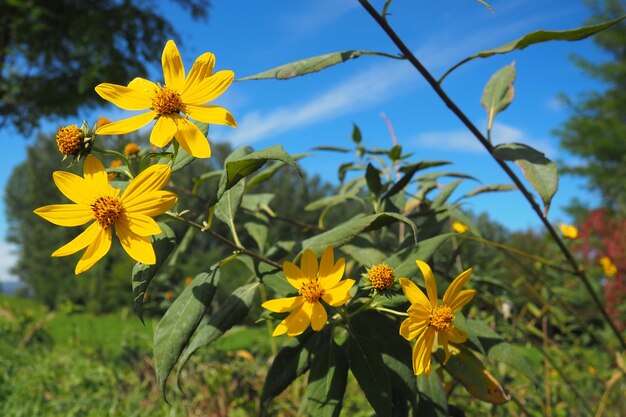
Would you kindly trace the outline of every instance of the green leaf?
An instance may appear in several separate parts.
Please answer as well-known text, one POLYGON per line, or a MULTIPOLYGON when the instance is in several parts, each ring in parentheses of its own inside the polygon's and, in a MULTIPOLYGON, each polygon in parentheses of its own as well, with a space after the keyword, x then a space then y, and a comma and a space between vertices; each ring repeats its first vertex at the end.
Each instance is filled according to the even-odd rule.
POLYGON ((223 194, 245 177, 257 171, 269 160, 278 160, 290 166, 302 177, 303 175, 293 158, 280 145, 276 145, 257 152, 249 152, 251 148, 240 148, 235 151, 226 159, 225 164, 224 172, 220 180, 220 185, 216 198, 220 199, 223 194))
POLYGON ((373 194, 377 197, 379 196, 382 189, 382 185, 380 176, 381 172, 377 169, 369 162, 366 168, 365 177, 367 182, 368 188, 372 194, 373 194))
POLYGON ((335 227, 323 233, 307 239, 302 242, 303 249, 310 249, 319 256, 328 245, 337 248, 349 242, 361 233, 379 229, 395 222, 401 221, 407 224, 412 228, 414 237, 417 235, 417 230, 415 225, 411 220, 404 216, 394 213, 380 213, 372 215, 356 217, 335 227))
POLYGON ((354 143, 358 144, 361 143, 362 139, 362 135, 359 127, 354 123, 353 124, 352 139, 354 143))
POLYGON ((219 264, 212 266, 209 272, 202 273, 195 277, 191 284, 184 289, 180 296, 176 299, 156 326, 154 336, 154 363, 158 386, 166 402, 166 385, 168 377, 197 328, 202 318, 205 314, 216 290, 219 279, 219 264))
POLYGON ((504 54, 516 50, 520 50, 532 45, 552 41, 576 41, 584 39, 596 33, 606 29, 622 21, 626 16, 620 16, 622 17, 599 24, 561 31, 547 31, 541 30, 529 33, 521 37, 506 43, 498 47, 491 49, 479 52, 464 59, 455 65, 450 69, 440 78, 439 83, 441 84, 447 75, 462 65, 476 58, 486 58, 498 54, 504 54))
POLYGON ((326 417, 338 417, 341 411, 344 393, 346 388, 348 372, 348 362, 344 349, 337 344, 332 337, 326 342, 326 346, 318 353, 314 356, 311 366, 306 392, 308 415, 326 417))
POLYGON ((381 198, 382 201, 386 200, 404 189, 409 183, 415 174, 415 173, 419 171, 427 168, 449 164, 449 162, 445 161, 423 161, 404 167, 400 170, 405 174, 394 184, 381 198))
POLYGON ((375 55, 389 57, 394 56, 379 52, 356 50, 349 50, 347 51, 335 52, 308 58, 293 62, 253 75, 236 80, 239 81, 269 79, 276 79, 280 80, 293 78, 299 76, 320 71, 324 69, 359 57, 363 55, 375 55))
POLYGON ((375 411, 377 417, 391 417, 392 406, 391 403, 391 385, 388 371, 383 361, 380 351, 369 341, 365 338, 352 333, 350 333, 348 340, 348 358, 350 369, 369 402, 375 411))
MULTIPOLYGON (((246 191, 254 186, 266 181, 270 179, 281 169, 285 167, 285 164, 281 162, 275 162, 255 175, 248 179, 246 187, 246 191)), ((304 158, 308 154, 297 154, 292 156, 293 160, 296 161, 304 158)))
MULTIPOLYGON (((462 345, 456 347, 460 350, 456 355, 452 355, 447 363, 443 366, 451 375, 462 383, 471 395, 481 400, 494 404, 502 404, 509 401, 510 397, 504 390, 502 386, 485 367, 481 361, 470 351, 462 345)), ((436 357, 441 358, 443 355, 439 351, 436 357)))
POLYGON ((238 209, 242 201, 245 185, 245 181, 237 183, 233 188, 228 189, 222 196, 215 206, 215 216, 227 225, 231 231, 232 235, 236 236, 237 234, 234 221, 237 209, 238 209))
POLYGON ((507 108, 513 100, 515 91, 513 83, 516 77, 516 71, 513 63, 502 68, 492 75, 485 87, 483 93, 481 100, 481 105, 486 109, 488 117, 487 126, 488 131, 491 131, 494 119, 496 115, 507 108))
POLYGON ((471 197, 479 194, 486 193, 494 192, 507 191, 516 190, 517 188, 514 184, 492 184, 490 185, 482 186, 475 189, 465 194, 464 197, 471 197))
POLYGON ((542 382, 536 371, 538 364, 534 364, 528 352, 528 349, 521 346, 515 345, 509 343, 503 342, 490 349, 488 356, 489 360, 498 363, 504 363, 510 366, 514 370, 523 374, 537 386, 540 386, 542 382))
POLYGON ((448 407, 446 394, 444 390, 442 382, 436 372, 432 372, 428 377, 423 374, 417 376, 417 385, 419 392, 419 399, 415 415, 419 416, 448 417, 448 407))
POLYGON ((462 313, 456 313, 455 326, 457 326, 461 329, 467 332, 469 341, 483 354, 485 355, 495 346, 504 342, 504 339, 497 333, 482 321, 470 319, 466 319, 462 313))
POLYGON ((509 143, 497 145, 494 150, 494 156, 500 159, 512 161, 521 168, 525 177, 540 195, 544 205, 544 217, 546 217, 550 207, 551 201, 558 189, 558 179, 557 166, 542 153, 527 145, 516 143, 509 143))
POLYGON ((345 148, 333 146, 317 146, 310 149, 315 150, 326 151, 342 153, 348 153, 352 150, 345 148))
POLYGON ((439 208, 443 206, 447 201, 451 195, 453 193, 463 180, 459 179, 445 185, 441 190, 435 199, 433 200, 432 205, 433 208, 439 208))
POLYGON ((168 257, 174 249, 176 244, 175 234, 169 226, 159 221, 158 224, 161 229, 161 233, 153 237, 153 246, 156 256, 156 263, 153 265, 147 265, 139 262, 134 265, 132 272, 131 278, 135 312, 143 324, 143 302, 145 293, 150 283, 159 271, 168 257))
POLYGON ((412 276, 416 274, 418 270, 415 261, 419 259, 424 261, 428 261, 441 245, 447 241, 454 234, 450 233, 446 233, 427 239, 420 241, 415 245, 396 253, 384 262, 394 268, 397 277, 403 277, 412 276))
MULTIPOLYGON (((244 194, 241 203, 241 207, 246 210, 252 211, 256 211, 260 210, 265 206, 269 206, 270 202, 274 198, 274 194, 270 193, 260 193, 256 194, 244 194)), ((249 188, 246 180, 246 190, 249 188)))
POLYGON ((179 372, 185 365, 191 356, 199 349, 212 343, 216 340, 232 327, 240 323, 247 317, 258 288, 259 283, 255 282, 238 288, 222 303, 219 309, 210 318, 207 324, 197 330, 180 359, 179 372))
POLYGON ((274 359, 266 377, 260 399, 261 404, 277 396, 282 392, 297 378, 308 370, 311 364, 312 350, 314 343, 310 343, 312 332, 307 332, 295 338, 290 338, 283 346, 274 359))
POLYGON ((254 220, 244 223, 244 227, 249 234, 254 240, 258 247, 261 254, 263 254, 265 249, 265 242, 267 241, 268 233, 268 224, 267 220, 259 218, 255 218, 254 220))
POLYGON ((314 211, 320 209, 327 209, 330 207, 340 204, 349 200, 359 200, 356 196, 343 193, 337 195, 321 197, 321 198, 310 203, 304 207, 305 211, 314 211))

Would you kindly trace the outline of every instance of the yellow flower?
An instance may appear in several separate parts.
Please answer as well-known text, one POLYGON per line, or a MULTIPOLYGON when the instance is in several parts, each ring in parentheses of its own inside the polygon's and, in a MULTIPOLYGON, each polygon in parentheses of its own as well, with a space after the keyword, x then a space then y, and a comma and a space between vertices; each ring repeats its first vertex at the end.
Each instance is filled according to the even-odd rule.
POLYGON ((469 230, 469 227, 462 223, 457 221, 455 221, 452 226, 453 230, 457 233, 462 234, 469 230))
POLYGON ((576 239, 578 236, 578 230, 575 226, 566 224, 560 224, 559 227, 561 232, 564 237, 571 239, 576 239))
POLYGON ((610 258, 606 256, 604 256, 599 259, 599 263, 600 263, 603 269, 604 273, 608 278, 612 278, 617 272, 617 268, 612 262, 610 258))
POLYGON ((428 296, 423 293, 412 281, 406 278, 401 278, 400 282, 403 292, 411 304, 408 310, 409 317, 402 322, 400 329, 400 333, 405 339, 410 340, 417 338, 413 351, 413 371, 417 375, 424 373, 427 377, 431 370, 431 355, 434 343, 444 348, 445 354, 444 364, 450 357, 449 343, 464 343, 467 339, 466 332, 454 326, 455 314, 475 296, 475 290, 461 290, 470 277, 472 272, 471 268, 460 274, 450 285, 445 292, 442 302, 438 305, 438 299, 436 283, 431 269, 425 262, 418 260, 416 262, 424 277, 428 296))
POLYGON ((171 40, 166 43, 162 56, 162 63, 165 85, 160 85, 142 78, 135 78, 126 86, 104 83, 97 86, 96 91, 102 98, 125 110, 149 110, 145 113, 98 127, 96 133, 100 135, 113 135, 129 133, 138 130, 156 118, 156 122, 150 136, 150 142, 158 147, 163 148, 175 137, 181 146, 194 157, 207 158, 211 156, 211 150, 208 141, 196 125, 181 115, 181 113, 200 122, 225 125, 236 127, 236 123, 229 111, 221 107, 202 104, 213 100, 222 94, 233 82, 234 74, 230 69, 213 73, 215 58, 212 53, 205 53, 198 58, 185 78, 185 71, 180 54, 174 42, 171 40))
POLYGON ((139 146, 135 143, 130 143, 126 144, 124 148, 124 154, 127 156, 132 156, 138 154, 140 150, 139 146))
POLYGON ((78 226, 96 220, 74 239, 54 252, 53 257, 71 255, 87 247, 75 268, 75 273, 79 274, 89 269, 109 251, 112 241, 112 227, 128 255, 137 261, 146 264, 154 264, 156 260, 155 254, 149 236, 159 234, 162 230, 152 218, 169 210, 178 201, 175 193, 160 190, 169 180, 172 170, 166 165, 159 164, 150 166, 131 181, 123 193, 109 184, 105 168, 99 160, 89 155, 84 162, 84 173, 83 177, 71 173, 58 171, 53 173, 53 179, 59 190, 75 204, 50 205, 38 208, 34 212, 54 224, 67 227, 78 226))
POLYGON ((170 291, 168 291, 164 293, 164 298, 167 300, 171 300, 175 297, 174 292, 170 291))
POLYGON ((393 288, 395 279, 395 272, 393 268, 383 262, 382 264, 373 265, 368 271, 367 275, 370 282, 372 288, 378 291, 385 291, 393 288))
POLYGON ((270 300, 263 303, 261 307, 274 312, 281 312, 293 311, 285 319, 281 321, 273 332, 273 336, 278 336, 286 333, 290 337, 302 334, 310 324, 314 331, 320 331, 324 326, 327 320, 327 313, 320 300, 333 307, 342 306, 350 297, 349 291, 356 281, 349 279, 341 280, 345 267, 345 261, 343 257, 334 263, 333 247, 328 246, 323 254, 318 268, 318 262, 313 252, 307 249, 303 254, 300 268, 288 261, 283 262, 283 268, 286 279, 299 292, 299 296, 270 300))

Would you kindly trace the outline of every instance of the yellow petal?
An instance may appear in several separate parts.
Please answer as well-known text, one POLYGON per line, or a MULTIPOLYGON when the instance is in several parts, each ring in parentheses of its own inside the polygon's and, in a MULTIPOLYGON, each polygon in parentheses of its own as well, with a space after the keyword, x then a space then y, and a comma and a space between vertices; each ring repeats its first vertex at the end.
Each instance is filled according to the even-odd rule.
POLYGON ((446 332, 438 332, 437 335, 437 342, 439 346, 443 347, 445 355, 443 364, 445 365, 448 361, 451 355, 450 352, 448 344, 448 336, 446 332))
POLYGON ((213 100, 221 95, 231 84, 234 78, 234 73, 228 70, 224 70, 216 73, 211 76, 192 85, 188 86, 181 96, 184 103, 193 105, 206 103, 213 100))
POLYGON ((89 269, 109 251, 112 241, 110 228, 104 229, 100 228, 99 232, 95 239, 91 243, 76 265, 75 270, 76 275, 83 273, 89 269))
POLYGON ((62 204, 60 205, 50 205, 39 208, 33 211, 36 214, 50 222, 56 225, 69 227, 82 225, 95 218, 92 211, 88 206, 76 204, 62 204))
POLYGON ((151 265, 156 263, 156 258, 154 250, 149 238, 137 235, 131 232, 126 224, 122 221, 118 221, 115 225, 116 234, 127 254, 136 261, 146 264, 151 265))
POLYGON ((143 196, 154 191, 158 191, 169 182, 171 174, 171 170, 167 164, 154 164, 147 168, 133 179, 125 190, 121 197, 122 203, 127 210, 131 210, 136 201, 143 200, 143 196))
POLYGON ((134 214, 128 214, 126 218, 128 222, 128 227, 131 232, 139 236, 147 236, 156 235, 161 233, 161 229, 157 223, 152 218, 142 214, 132 213, 134 214))
POLYGON ((453 326, 447 330, 447 337, 450 342, 459 344, 460 343, 464 343, 468 338, 468 337, 467 333, 463 330, 455 326, 453 326))
POLYGON ((300 335, 304 332, 309 325, 310 321, 310 315, 311 303, 303 303, 303 305, 290 314, 288 317, 283 320, 284 324, 287 328, 287 335, 291 337, 300 335), (308 306, 308 310, 304 309, 308 306))
POLYGON ((226 125, 235 128, 237 127, 236 121, 230 112, 222 107, 206 105, 204 106, 187 104, 185 107, 184 113, 193 119, 201 122, 213 124, 226 125))
POLYGON ((174 41, 170 40, 166 44, 162 56, 162 63, 165 85, 169 88, 182 93, 185 81, 185 72, 181 56, 174 41))
POLYGON ((425 280, 428 297, 432 306, 436 308, 438 300, 436 282, 431 269, 428 264, 420 260, 417 260, 416 263, 418 267, 421 271, 423 275, 425 280))
POLYGON ((311 321, 311 326, 314 331, 319 331, 323 328, 326 323, 327 319, 327 314, 325 309, 320 302, 316 302, 312 304, 311 321))
POLYGON ((304 302, 304 298, 301 296, 297 296, 295 297, 291 297, 269 300, 263 303, 262 307, 273 312, 277 312, 280 313, 290 311, 299 306, 304 302))
POLYGON ((96 92, 104 99, 125 110, 145 110, 150 108, 152 104, 150 96, 136 89, 114 84, 106 83, 102 83, 95 88, 96 92))
POLYGON ((444 295, 442 303, 446 305, 451 305, 459 293, 462 288, 471 276, 472 272, 472 268, 469 268, 454 279, 452 283, 448 287, 444 295))
POLYGON ((154 217, 164 213, 172 208, 177 203, 177 195, 168 191, 153 191, 137 195, 139 196, 133 198, 131 202, 125 202, 124 206, 127 212, 132 213, 142 214, 150 217, 154 217))
POLYGON ((69 199, 75 203, 80 204, 88 205, 92 204, 95 200, 97 198, 89 184, 85 179, 77 175, 67 172, 57 171, 53 173, 53 180, 59 190, 69 199))
POLYGON ((417 303, 411 305, 407 311, 410 317, 418 321, 429 320, 431 315, 432 309, 421 304, 417 303))
POLYGON ((108 185, 108 178, 106 170, 103 165, 98 159, 91 155, 88 155, 84 162, 83 168, 84 174, 84 178, 87 186, 92 187, 96 189, 100 189, 108 185))
POLYGON ((468 303, 475 295, 476 290, 462 290, 457 294, 456 298, 453 299, 449 305, 453 313, 458 311, 468 303))
POLYGON ((431 353, 434 340, 436 333, 433 328, 429 327, 421 334, 416 343, 413 352, 413 367, 415 375, 419 375, 423 373, 427 376, 430 374, 431 366, 431 353))
POLYGON ((324 294, 322 298, 325 302, 331 306, 336 307, 343 305, 350 297, 350 290, 356 281, 351 279, 342 280, 338 285, 331 289, 325 290, 324 294))
POLYGON ((211 155, 211 151, 208 140, 195 124, 184 118, 180 117, 175 118, 177 129, 176 137, 179 143, 188 153, 197 158, 209 158, 211 155))
POLYGON ((408 340, 412 340, 422 334, 422 333, 426 328, 428 324, 428 320, 416 321, 411 318, 406 318, 402 323, 400 327, 400 335, 408 340))
POLYGON ((176 133, 178 128, 174 119, 182 117, 177 114, 173 114, 171 115, 163 115, 158 118, 151 132, 150 137, 150 142, 156 146, 162 148, 168 145, 176 133))
POLYGON ((99 234, 102 229, 95 221, 74 239, 58 249, 54 252, 53 252, 51 256, 56 257, 67 256, 75 253, 83 249, 89 245, 97 238, 99 234))
POLYGON ((119 135, 129 133, 140 129, 152 121, 157 115, 154 111, 148 111, 148 112, 135 116, 106 124, 98 127, 95 132, 98 135, 119 135))
POLYGON ((203 81, 212 74, 215 63, 215 56, 208 51, 197 58, 186 78, 184 89, 181 95, 184 97, 187 92, 197 91, 198 89, 197 85, 203 81))
POLYGON ((314 253, 310 249, 306 249, 303 254, 301 260, 301 268, 307 278, 313 279, 317 278, 318 272, 318 262, 316 257, 314 253))
POLYGON ((303 281, 308 279, 302 270, 294 264, 286 260, 283 264, 283 270, 285 277, 290 284, 295 288, 299 290, 303 281))
POLYGON ((129 82, 128 87, 136 91, 137 93, 142 94, 151 99, 152 99, 159 90, 159 86, 151 81, 138 77, 129 82))
POLYGON ((343 276, 345 269, 345 259, 341 258, 334 264, 333 248, 329 245, 324 252, 321 258, 319 270, 320 283, 324 289, 333 287, 337 285, 343 276))
POLYGON ((411 304, 418 304, 423 306, 430 311, 432 307, 431 303, 421 290, 417 286, 417 285, 410 280, 406 278, 400 278, 399 280, 402 289, 405 295, 411 304))

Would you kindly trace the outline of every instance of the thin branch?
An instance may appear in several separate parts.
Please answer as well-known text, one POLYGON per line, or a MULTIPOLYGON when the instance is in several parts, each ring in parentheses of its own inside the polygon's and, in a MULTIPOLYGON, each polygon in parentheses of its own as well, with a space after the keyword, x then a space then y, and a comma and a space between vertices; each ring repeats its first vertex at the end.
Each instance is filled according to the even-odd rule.
POLYGON ((445 104, 470 131, 479 141, 491 156, 512 180, 531 206, 544 225, 546 229, 578 276, 583 283, 591 298, 619 341, 623 349, 626 349, 626 341, 613 321, 604 308, 600 299, 593 289, 590 281, 556 231, 543 214, 542 210, 536 202, 530 192, 506 162, 495 157, 494 148, 480 131, 469 119, 459 107, 452 101, 432 75, 415 56, 388 24, 386 20, 375 10, 367 0, 359 0, 359 2, 395 44, 403 55, 417 70, 425 79, 445 104))

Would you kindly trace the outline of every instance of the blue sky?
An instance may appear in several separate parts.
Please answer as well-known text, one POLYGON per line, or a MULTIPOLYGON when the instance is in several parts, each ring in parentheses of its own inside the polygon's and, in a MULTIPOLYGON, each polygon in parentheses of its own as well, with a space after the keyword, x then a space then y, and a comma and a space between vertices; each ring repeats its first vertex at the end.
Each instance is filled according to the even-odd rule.
MULTIPOLYGON (((212 141, 229 141, 236 145, 246 144, 258 149, 281 143, 289 153, 306 152, 318 145, 351 146, 350 136, 353 122, 360 126, 366 145, 373 147, 389 147, 391 140, 381 111, 392 121, 399 142, 415 159, 448 160, 454 164, 448 168, 475 176, 484 184, 511 183, 407 62, 366 56, 315 74, 286 81, 254 81, 234 83, 215 103, 228 108, 238 121, 239 128, 211 127, 212 141)), ((238 77, 251 75, 288 62, 334 51, 360 49, 397 54, 396 48, 356 0, 274 1, 253 2, 240 0, 214 1, 208 22, 194 22, 182 10, 166 1, 160 5, 180 35, 175 38, 187 69, 201 52, 212 51, 216 56, 216 70, 232 69, 238 77)), ((480 103, 481 91, 492 73, 515 60, 517 71, 516 96, 512 105, 496 118, 494 142, 523 142, 545 152, 550 159, 571 161, 573 157, 560 149, 553 131, 569 116, 556 98, 561 92, 573 96, 603 86, 587 77, 567 59, 573 52, 591 60, 604 60, 608 57, 588 39, 581 42, 556 42, 531 47, 523 51, 470 62, 450 75, 442 86, 480 128, 485 129, 486 114, 480 103)), ((494 14, 474 0, 427 2, 395 0, 390 7, 389 23, 423 63, 437 76, 464 57, 484 49, 492 48, 529 32, 541 29, 560 30, 581 26, 591 13, 582 2, 567 0, 538 1, 534 0, 493 0, 494 14)), ((487 211, 492 218, 515 230, 538 227, 540 223, 525 200, 516 192, 475 196, 467 207, 475 211, 487 211)), ((554 222, 568 220, 561 208, 576 196, 594 206, 599 198, 584 190, 582 180, 563 177, 549 217, 554 222)), ((22 139, 9 129, 0 131, 0 140, 6 144, 5 164, 0 167, 0 186, 4 187, 13 167, 24 159, 26 148, 34 136, 22 139)), ((303 169, 334 182, 338 165, 349 160, 347 156, 318 152, 302 161, 303 169)), ((71 119, 47 121, 41 126, 44 131, 53 131, 59 126, 87 119, 91 124, 100 114, 115 120, 129 115, 116 108, 104 105, 100 109, 85 111, 71 119)), ((0 279, 6 279, 6 269, 13 259, 5 244, 0 244, 0 279)), ((160 56, 155 56, 150 68, 149 79, 162 82, 160 56)), ((7 233, 3 205, 0 212, 0 239, 7 233)), ((458 195, 482 184, 467 182, 458 195)))

